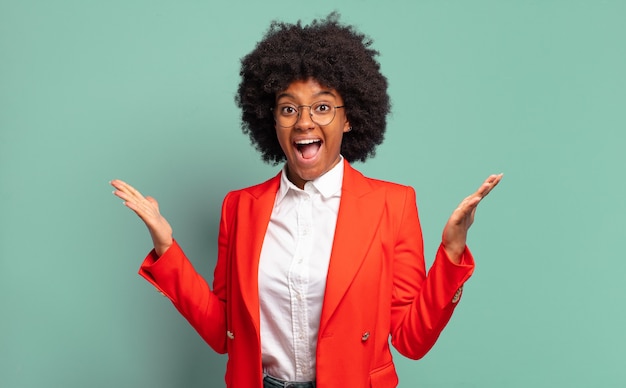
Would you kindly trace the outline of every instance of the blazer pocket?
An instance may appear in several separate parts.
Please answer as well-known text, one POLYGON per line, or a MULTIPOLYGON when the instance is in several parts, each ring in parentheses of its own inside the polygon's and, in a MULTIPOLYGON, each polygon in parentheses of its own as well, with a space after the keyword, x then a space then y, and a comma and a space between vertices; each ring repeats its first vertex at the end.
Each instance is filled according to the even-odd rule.
POLYGON ((379 368, 377 368, 370 373, 370 388, 392 388, 397 387, 398 383, 398 379, 393 362, 389 362, 389 363, 379 368))

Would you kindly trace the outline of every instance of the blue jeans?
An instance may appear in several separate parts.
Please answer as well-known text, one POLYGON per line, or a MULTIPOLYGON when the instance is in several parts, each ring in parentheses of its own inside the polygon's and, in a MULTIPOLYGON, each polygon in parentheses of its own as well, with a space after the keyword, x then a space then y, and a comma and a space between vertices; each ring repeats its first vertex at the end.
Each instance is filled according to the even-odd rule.
POLYGON ((268 375, 266 375, 263 380, 264 388, 315 388, 316 386, 315 382, 292 382, 280 380, 268 375))

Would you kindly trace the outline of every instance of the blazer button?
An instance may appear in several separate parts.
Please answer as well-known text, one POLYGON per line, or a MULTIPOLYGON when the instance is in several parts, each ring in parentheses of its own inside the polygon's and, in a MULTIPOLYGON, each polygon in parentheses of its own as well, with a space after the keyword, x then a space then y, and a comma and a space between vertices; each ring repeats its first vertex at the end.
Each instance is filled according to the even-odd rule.
POLYGON ((370 336, 370 332, 366 331, 368 332, 364 332, 362 336, 361 340, 364 342, 368 340, 370 336))
POLYGON ((229 330, 228 329, 227 333, 226 333, 228 338, 232 340, 234 339, 234 334, 229 330))

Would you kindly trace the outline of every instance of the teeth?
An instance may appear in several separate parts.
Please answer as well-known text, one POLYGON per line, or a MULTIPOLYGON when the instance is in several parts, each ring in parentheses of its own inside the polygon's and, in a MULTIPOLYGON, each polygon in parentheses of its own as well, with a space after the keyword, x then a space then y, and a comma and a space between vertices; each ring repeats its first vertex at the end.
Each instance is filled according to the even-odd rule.
POLYGON ((299 140, 295 142, 298 145, 303 145, 315 143, 321 141, 318 139, 305 139, 303 140, 299 140))

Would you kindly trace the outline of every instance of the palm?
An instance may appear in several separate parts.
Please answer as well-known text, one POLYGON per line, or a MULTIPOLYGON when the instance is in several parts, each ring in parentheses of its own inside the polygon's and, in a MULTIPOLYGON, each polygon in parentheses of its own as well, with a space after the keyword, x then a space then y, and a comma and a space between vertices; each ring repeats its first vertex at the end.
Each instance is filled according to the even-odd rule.
POLYGON ((455 262, 459 262, 466 245, 467 235, 469 229, 473 223, 477 207, 481 200, 499 183, 504 174, 490 175, 483 183, 476 192, 465 198, 453 212, 445 226, 442 237, 442 242, 448 256, 455 262))
POLYGON ((154 198, 148 196, 144 197, 140 192, 130 185, 120 180, 112 180, 111 185, 116 188, 114 194, 123 200, 125 205, 136 213, 146 225, 152 238, 155 250, 159 256, 165 252, 173 243, 172 232, 172 228, 165 218, 160 213, 158 203, 154 198))

